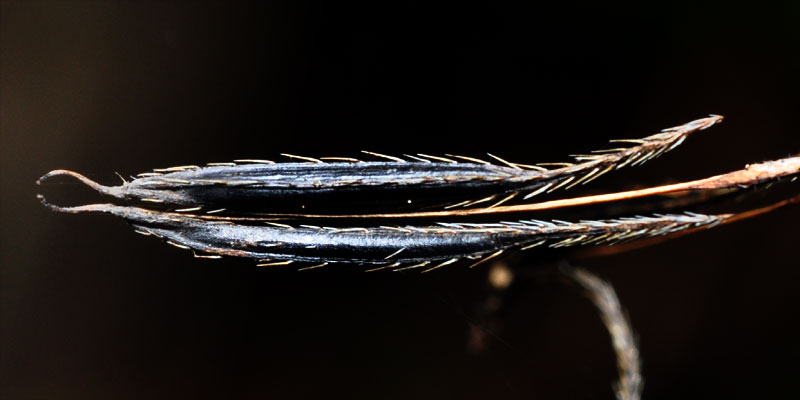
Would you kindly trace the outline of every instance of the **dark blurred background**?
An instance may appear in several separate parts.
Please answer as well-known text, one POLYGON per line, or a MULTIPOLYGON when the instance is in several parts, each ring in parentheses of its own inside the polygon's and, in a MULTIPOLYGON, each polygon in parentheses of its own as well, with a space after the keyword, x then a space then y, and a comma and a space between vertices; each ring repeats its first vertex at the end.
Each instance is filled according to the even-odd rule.
MULTIPOLYGON (((249 158, 275 158, 282 152, 313 156, 358 156, 360 150, 481 156, 488 151, 517 162, 565 161, 567 155, 602 147, 611 138, 641 137, 715 112, 726 116, 724 124, 690 138, 680 149, 644 166, 596 181, 585 193, 700 178, 800 152, 800 7, 797 2, 755 7, 690 1, 627 7, 514 5, 501 3, 432 5, 427 2, 379 2, 314 4, 309 2, 1 2, 0 19, 0 399, 255 398, 586 398, 610 399, 615 363, 608 337, 593 307, 575 288, 553 279, 533 279, 505 301, 504 309, 487 322, 479 311, 489 295, 486 268, 452 267, 433 274, 361 272, 363 268, 340 266, 306 272, 255 267, 249 260, 198 260, 188 253, 135 234, 122 221, 106 216, 53 214, 38 204, 35 194, 78 190, 94 202, 98 198, 68 181, 37 187, 34 180, 51 169, 69 168, 108 184, 152 168, 249 158), (471 331, 489 332, 480 352, 469 346, 471 331)), ((644 399, 798 397, 800 274, 797 249, 800 211, 794 208, 624 254, 575 262, 614 283, 640 337, 646 382, 644 399)), ((543 252, 503 260, 526 276, 550 261, 543 252)), ((797 194, 797 184, 778 187, 797 194)))

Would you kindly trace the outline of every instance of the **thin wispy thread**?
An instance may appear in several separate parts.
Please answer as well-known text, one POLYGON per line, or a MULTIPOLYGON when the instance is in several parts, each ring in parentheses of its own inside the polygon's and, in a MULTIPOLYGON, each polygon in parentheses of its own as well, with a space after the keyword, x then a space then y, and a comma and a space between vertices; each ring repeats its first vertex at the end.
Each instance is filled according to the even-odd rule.
POLYGON ((602 320, 611 338, 612 345, 616 355, 619 380, 614 386, 615 393, 617 400, 640 400, 644 384, 641 368, 638 345, 629 320, 623 309, 612 285, 586 270, 581 268, 572 268, 566 264, 562 264, 561 271, 581 286, 600 314, 602 320))

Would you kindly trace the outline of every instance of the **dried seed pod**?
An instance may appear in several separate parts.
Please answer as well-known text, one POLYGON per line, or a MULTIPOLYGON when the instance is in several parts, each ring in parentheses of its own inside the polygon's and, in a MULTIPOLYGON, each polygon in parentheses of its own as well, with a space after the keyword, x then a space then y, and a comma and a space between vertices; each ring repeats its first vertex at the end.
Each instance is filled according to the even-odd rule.
POLYGON ((578 158, 582 163, 551 170, 505 162, 504 167, 473 159, 458 163, 448 158, 423 155, 413 156, 413 162, 393 157, 391 161, 371 162, 338 159, 329 162, 301 157, 306 162, 277 164, 249 160, 251 164, 223 164, 204 167, 186 166, 160 170, 116 187, 102 186, 79 174, 64 170, 52 171, 38 181, 59 175, 73 176, 101 193, 125 201, 129 205, 99 204, 64 208, 41 202, 57 212, 103 212, 125 218, 139 233, 155 235, 178 247, 194 250, 199 257, 235 256, 271 260, 260 265, 354 263, 371 265, 376 269, 402 269, 423 268, 426 272, 465 258, 480 263, 515 248, 523 250, 543 245, 556 248, 580 245, 610 244, 686 231, 752 216, 798 200, 799 196, 769 207, 739 214, 706 215, 690 213, 614 219, 572 222, 527 220, 500 222, 463 219, 478 214, 490 215, 593 204, 686 191, 717 191, 721 189, 769 183, 800 174, 800 156, 751 165, 742 170, 695 181, 633 191, 510 206, 499 205, 522 192, 533 190, 528 196, 592 180, 608 170, 644 162, 678 145, 690 132, 707 128, 722 119, 716 115, 636 141, 636 146, 578 158), (485 198, 465 201, 450 206, 471 208, 429 211, 369 213, 370 210, 397 206, 397 200, 413 193, 419 200, 413 207, 480 192, 485 198), (296 213, 290 208, 314 203, 318 213, 296 213), (443 222, 454 217, 462 219, 434 224, 409 223, 414 217, 443 222), (337 201, 318 203, 323 198, 337 201), (346 199, 363 199, 348 204, 346 199), (360 213, 348 213, 355 206, 360 213))
POLYGON ((77 173, 66 170, 55 170, 40 178, 39 182, 53 176, 68 175, 77 178, 99 192, 128 202, 158 204, 161 208, 209 212, 223 209, 228 213, 285 213, 314 212, 322 214, 342 214, 348 212, 408 211, 437 206, 449 208, 496 207, 517 197, 526 199, 542 193, 586 183, 614 169, 641 164, 670 150, 682 143, 690 133, 704 129, 721 121, 722 117, 712 115, 642 139, 619 140, 634 146, 599 151, 592 154, 574 156, 577 163, 538 164, 533 166, 514 163, 492 156, 500 165, 469 157, 458 156, 440 157, 421 154, 404 158, 368 153, 373 156, 385 158, 389 161, 364 161, 338 158, 318 159, 288 155, 303 162, 274 163, 262 160, 241 160, 237 163, 216 163, 205 167, 183 166, 156 170, 116 187, 103 186, 77 173), (555 170, 543 167, 561 166, 555 170))
POLYGON ((444 223, 422 226, 363 226, 327 227, 294 223, 288 224, 255 218, 243 219, 189 215, 107 204, 98 204, 74 207, 60 207, 43 203, 55 211, 73 213, 92 212, 107 213, 123 218, 132 225, 137 232, 158 237, 178 247, 194 250, 203 254, 234 256, 283 262, 316 263, 353 263, 391 266, 395 268, 406 268, 410 265, 432 269, 463 259, 481 260, 514 248, 525 249, 545 245, 555 248, 582 245, 612 244, 635 239, 658 236, 703 226, 712 226, 731 218, 732 214, 714 215, 688 214, 576 222, 525 220, 514 222, 490 223, 444 223))

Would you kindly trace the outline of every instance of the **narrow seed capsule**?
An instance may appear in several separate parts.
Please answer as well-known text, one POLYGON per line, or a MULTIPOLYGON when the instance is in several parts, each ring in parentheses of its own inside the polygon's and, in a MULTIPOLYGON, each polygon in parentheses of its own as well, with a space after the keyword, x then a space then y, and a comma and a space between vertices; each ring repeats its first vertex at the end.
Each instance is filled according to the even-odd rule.
POLYGON ((73 171, 55 170, 40 178, 40 182, 52 176, 67 175, 77 178, 101 193, 129 202, 159 204, 163 209, 190 210, 200 206, 206 210, 225 209, 228 214, 313 212, 327 214, 407 211, 433 207, 466 208, 479 205, 496 207, 515 198, 529 198, 539 194, 586 183, 616 168, 639 164, 663 154, 681 143, 690 133, 704 129, 723 120, 721 116, 711 116, 641 139, 627 140, 632 146, 573 156, 578 163, 557 163, 561 168, 547 169, 542 165, 534 166, 512 163, 493 156, 502 166, 474 158, 459 156, 442 157, 420 154, 407 159, 370 153, 391 161, 343 161, 337 157, 330 162, 298 156, 286 155, 304 162, 275 163, 255 162, 242 164, 230 163, 215 163, 207 167, 184 166, 161 169, 115 187, 103 186, 73 171))
POLYGON ((731 188, 770 183, 800 175, 800 156, 751 165, 742 170, 695 181, 632 191, 508 206, 503 203, 585 183, 619 167, 641 164, 679 145, 689 133, 706 128, 720 121, 722 117, 712 116, 642 139, 628 140, 636 145, 574 157, 579 164, 566 163, 555 169, 517 164, 492 156, 503 166, 464 156, 439 157, 422 154, 407 157, 413 160, 370 153, 390 160, 369 162, 339 158, 322 160, 286 155, 304 162, 275 163, 248 159, 246 164, 218 163, 204 167, 184 166, 157 170, 115 187, 103 186, 69 170, 55 170, 42 177, 37 183, 56 175, 69 175, 102 193, 127 204, 97 204, 74 207, 60 207, 41 201, 54 211, 71 213, 96 212, 113 214, 126 220, 139 233, 155 236, 178 248, 193 250, 198 257, 236 256, 264 260, 260 265, 312 264, 305 269, 336 263, 359 263, 373 266, 372 270, 424 268, 425 272, 469 258, 477 265, 512 249, 524 250, 540 246, 555 248, 618 243, 695 230, 763 213, 783 205, 800 202, 800 195, 769 207, 738 214, 705 215, 692 213, 572 222, 529 220, 487 222, 486 216, 604 203, 692 190, 707 193, 731 188), (427 205, 451 204, 443 210, 422 211, 427 205), (428 224, 417 222, 424 217, 428 224))
POLYGON ((397 264, 398 269, 411 264, 440 262, 467 258, 477 260, 500 251, 528 246, 534 243, 548 244, 552 247, 567 247, 585 244, 613 244, 618 242, 663 235, 701 226, 712 226, 731 218, 732 214, 712 215, 690 214, 632 218, 571 223, 530 220, 487 224, 457 223, 417 226, 363 226, 325 227, 310 225, 277 223, 267 220, 248 219, 246 224, 210 217, 193 216, 108 204, 98 204, 67 208, 44 204, 56 211, 72 213, 93 212, 108 213, 125 219, 139 232, 159 237, 171 244, 205 254, 308 263, 397 264))

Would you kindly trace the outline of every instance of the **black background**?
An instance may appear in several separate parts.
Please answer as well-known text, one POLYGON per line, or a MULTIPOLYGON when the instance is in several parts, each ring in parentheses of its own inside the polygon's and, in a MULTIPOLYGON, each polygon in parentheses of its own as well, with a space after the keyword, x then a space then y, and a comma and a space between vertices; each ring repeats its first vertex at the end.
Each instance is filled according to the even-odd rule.
MULTIPOLYGON (((509 300, 481 354, 468 350, 470 326, 483 324, 475 313, 487 296, 487 267, 470 270, 456 266, 434 274, 362 272, 362 268, 340 266, 307 272, 259 268, 245 260, 200 260, 155 240, 135 235, 122 221, 106 216, 53 214, 39 205, 34 195, 79 189, 72 182, 38 187, 33 182, 50 169, 70 168, 107 184, 119 182, 113 172, 129 175, 154 168, 246 158, 275 158, 282 152, 313 156, 357 156, 359 151, 480 155, 488 151, 518 162, 564 161, 567 155, 602 147, 609 138, 639 137, 716 112, 727 117, 724 124, 690 138, 680 149, 646 166, 596 181, 587 192, 699 178, 799 152, 800 8, 796 5, 745 7, 726 2, 699 5, 694 2, 614 8, 579 5, 566 7, 520 6, 500 3, 432 5, 427 2, 304 3, 3 2, 0 17, 0 218, 0 397, 12 399, 197 398, 305 398, 343 396, 358 398, 609 398, 616 373, 609 340, 593 308, 575 289, 551 280, 535 280, 509 300)), ((797 398, 800 348, 796 310, 800 302, 797 233, 800 211, 794 208, 629 253, 578 262, 614 283, 640 337, 646 382, 644 398, 797 398)), ((522 271, 537 270, 538 253, 504 260, 522 271)))

